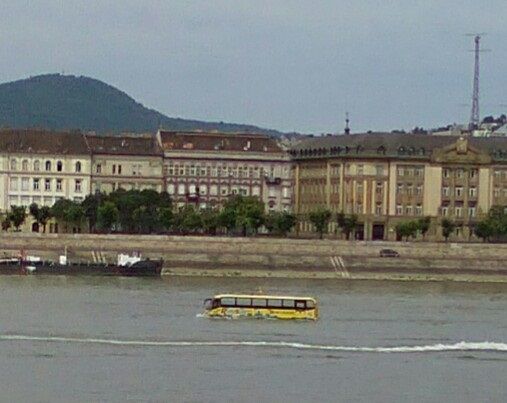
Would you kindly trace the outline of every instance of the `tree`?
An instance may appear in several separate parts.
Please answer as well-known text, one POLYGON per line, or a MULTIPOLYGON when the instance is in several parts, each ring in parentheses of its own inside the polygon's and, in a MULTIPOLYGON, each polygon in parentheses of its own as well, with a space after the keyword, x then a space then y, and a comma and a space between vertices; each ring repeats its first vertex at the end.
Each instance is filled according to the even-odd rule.
POLYGON ((174 216, 172 209, 167 207, 164 207, 159 209, 158 214, 158 219, 161 226, 165 231, 169 231, 172 228, 173 224, 174 216))
POLYGON ((217 229, 219 226, 219 213, 217 210, 210 208, 206 208, 200 212, 202 225, 203 229, 206 234, 212 235, 216 235, 217 229))
POLYGON ((83 207, 85 217, 88 223, 89 232, 94 232, 97 224, 97 220, 98 208, 100 204, 103 197, 101 193, 87 195, 80 205, 83 207))
POLYGON ((357 225, 358 221, 358 216, 354 214, 353 214, 349 216, 346 215, 342 212, 336 214, 336 221, 338 226, 341 230, 342 233, 345 234, 347 240, 350 239, 350 235, 355 229, 357 225))
POLYGON ((75 227, 81 228, 82 224, 85 219, 85 210, 80 204, 75 202, 71 202, 68 206, 65 212, 65 217, 64 215, 65 222, 75 227))
POLYGON ((409 237, 415 237, 419 228, 418 226, 418 222, 414 221, 406 221, 408 222, 404 222, 398 223, 395 227, 396 233, 399 238, 403 239, 404 236, 407 242, 409 237))
POLYGON ((111 232, 113 225, 117 224, 119 219, 119 214, 118 210, 116 206, 113 202, 107 201, 98 207, 97 216, 97 224, 101 229, 106 231, 111 232))
POLYGON ((247 236, 249 232, 257 233, 259 227, 263 225, 265 216, 264 213, 264 204, 256 197, 249 196, 251 197, 242 197, 239 201, 237 207, 236 226, 242 229, 243 236, 247 236))
POLYGON ((430 217, 423 217, 425 218, 420 218, 417 222, 418 229, 421 233, 423 237, 424 238, 430 227, 431 219, 430 217))
POLYGON ((328 224, 332 214, 328 209, 324 208, 318 208, 318 209, 309 213, 308 217, 310 221, 314 226, 316 231, 319 235, 319 239, 323 239, 323 234, 327 229, 328 224))
POLYGON ((268 231, 275 234, 286 237, 287 233, 291 231, 297 223, 297 219, 295 215, 291 213, 287 212, 270 212, 265 218, 265 225, 268 231))
POLYGON ((202 224, 201 218, 199 214, 192 205, 185 205, 179 209, 179 211, 175 214, 174 219, 173 228, 177 231, 182 234, 195 233, 201 228, 202 224))
POLYGON ((474 231, 476 235, 485 241, 489 241, 492 236, 495 235, 495 230, 494 225, 491 220, 492 219, 487 218, 487 219, 480 221, 475 227, 474 231))
POLYGON ((26 218, 26 210, 24 206, 11 206, 11 210, 8 217, 16 229, 16 231, 19 231, 19 227, 23 224, 26 218))
POLYGON ((46 206, 39 207, 36 203, 32 203, 29 207, 29 211, 30 213, 37 222, 38 224, 42 225, 43 229, 43 233, 47 232, 46 231, 46 228, 47 222, 51 219, 52 215, 50 207, 46 206))
POLYGON ((8 214, 0 215, 1 227, 3 231, 7 231, 11 226, 11 222, 9 218, 8 214))
POLYGON ((444 218, 441 223, 442 229, 442 235, 444 236, 446 243, 449 237, 455 229, 456 228, 456 224, 450 220, 445 218, 444 218))

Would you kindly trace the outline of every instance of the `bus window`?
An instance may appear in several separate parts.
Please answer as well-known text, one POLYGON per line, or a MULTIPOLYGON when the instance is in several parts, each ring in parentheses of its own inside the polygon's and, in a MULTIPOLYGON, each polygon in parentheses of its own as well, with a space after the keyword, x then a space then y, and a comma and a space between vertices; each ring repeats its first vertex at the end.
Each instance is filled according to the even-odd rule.
POLYGON ((252 299, 248 298, 237 298, 236 301, 236 306, 241 307, 250 307, 252 304, 252 299))
POLYGON ((307 302, 306 300, 306 304, 307 308, 313 309, 314 307, 315 309, 315 305, 314 301, 308 300, 307 302))
POLYGON ((265 299, 255 298, 252 301, 252 305, 253 307, 257 307, 261 308, 266 307, 267 303, 267 301, 265 299))
POLYGON ((235 306, 235 299, 233 298, 222 298, 220 302, 220 305, 226 307, 231 307, 235 306))
POLYGON ((305 309, 306 307, 305 301, 301 301, 299 300, 295 302, 296 309, 305 309))
POLYGON ((212 309, 213 302, 212 299, 206 299, 204 302, 204 307, 207 311, 208 310, 212 309))
POLYGON ((293 300, 283 300, 283 307, 286 308, 294 308, 295 306, 295 301, 293 300))
POLYGON ((282 300, 280 299, 269 299, 268 302, 268 306, 272 308, 281 308, 282 306, 282 300))

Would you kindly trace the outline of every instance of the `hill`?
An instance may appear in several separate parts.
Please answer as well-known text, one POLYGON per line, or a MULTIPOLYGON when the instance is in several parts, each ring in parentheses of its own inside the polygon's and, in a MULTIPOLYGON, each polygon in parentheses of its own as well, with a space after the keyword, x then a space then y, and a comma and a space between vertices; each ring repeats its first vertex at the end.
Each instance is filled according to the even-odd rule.
POLYGON ((227 132, 256 132, 277 135, 282 134, 274 130, 264 129, 255 126, 220 122, 208 122, 168 117, 152 109, 148 109, 123 92, 101 81, 83 76, 78 77, 70 75, 49 74, 7 83, 0 84, 0 127, 21 128, 37 127, 57 130, 76 129, 106 133, 133 132, 133 133, 154 132, 160 128, 168 130, 215 130, 227 132))

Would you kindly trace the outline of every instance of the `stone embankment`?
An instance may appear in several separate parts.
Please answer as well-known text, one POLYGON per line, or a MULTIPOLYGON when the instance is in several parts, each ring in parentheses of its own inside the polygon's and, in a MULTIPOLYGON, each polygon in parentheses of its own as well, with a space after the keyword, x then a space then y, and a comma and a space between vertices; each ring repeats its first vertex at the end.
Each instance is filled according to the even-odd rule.
POLYGON ((57 261, 59 255, 67 254, 69 260, 76 262, 115 262, 118 253, 141 252, 144 257, 165 259, 163 274, 174 275, 268 277, 360 279, 423 280, 439 280, 507 282, 507 245, 491 244, 477 244, 380 242, 257 238, 202 237, 188 236, 91 235, 87 234, 36 234, 11 233, 0 235, 0 254, 13 255, 23 250, 26 254, 57 261), (379 253, 382 248, 396 249, 401 255, 397 258, 380 258, 379 253))

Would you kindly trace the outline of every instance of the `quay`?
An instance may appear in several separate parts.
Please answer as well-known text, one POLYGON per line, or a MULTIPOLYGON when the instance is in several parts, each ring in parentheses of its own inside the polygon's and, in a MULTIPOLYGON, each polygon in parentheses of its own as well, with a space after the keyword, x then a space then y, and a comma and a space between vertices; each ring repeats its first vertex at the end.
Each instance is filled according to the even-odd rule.
POLYGON ((0 238, 0 253, 11 256, 23 251, 28 254, 55 261, 66 250, 69 261, 83 263, 113 263, 119 253, 140 252, 144 258, 164 260, 162 274, 166 276, 202 276, 300 278, 359 280, 363 279, 392 280, 507 282, 507 245, 500 244, 363 241, 355 241, 251 237, 253 238, 185 236, 143 235, 48 234, 7 233, 0 238), (400 257, 380 257, 378 252, 386 247, 399 251, 400 257))

